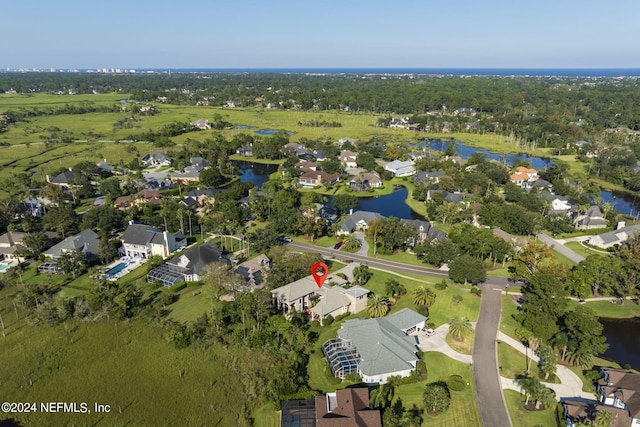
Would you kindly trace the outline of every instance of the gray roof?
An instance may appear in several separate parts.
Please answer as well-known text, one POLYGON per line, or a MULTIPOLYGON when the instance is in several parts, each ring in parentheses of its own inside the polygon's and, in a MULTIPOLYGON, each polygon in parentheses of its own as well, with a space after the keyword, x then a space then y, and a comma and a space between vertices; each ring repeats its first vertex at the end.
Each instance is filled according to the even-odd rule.
POLYGON ((99 236, 89 228, 73 236, 68 237, 56 245, 47 250, 44 254, 47 256, 54 258, 59 257, 64 252, 70 250, 78 250, 84 253, 89 258, 97 256, 99 243, 99 236))
POLYGON ((167 264, 175 265, 186 269, 187 270, 186 274, 199 274, 206 265, 219 260, 219 256, 220 254, 216 245, 211 243, 205 243, 190 249, 168 261, 167 264))
POLYGON ((169 156, 163 153, 159 152, 152 152, 142 157, 142 161, 145 162, 151 161, 152 159, 158 162, 162 162, 166 161, 171 162, 172 160, 169 156))
POLYGON ((164 242, 163 235, 163 231, 150 225, 140 224, 130 224, 125 231, 121 238, 122 243, 141 245, 146 245, 150 243, 156 243, 161 244, 164 242))
POLYGON ((461 193, 451 193, 445 190, 428 190, 427 193, 429 198, 432 198, 436 194, 441 194, 444 200, 454 203, 460 203, 464 201, 465 195, 461 193))
POLYGON ((190 165, 190 166, 185 167, 183 172, 177 172, 171 175, 172 178, 199 178, 200 174, 200 173, 203 169, 202 167, 190 165))
POLYGON ((627 238, 632 237, 636 234, 640 232, 640 224, 636 224, 611 231, 598 235, 604 243, 608 245, 618 243, 626 240, 627 238))
POLYGON ((397 325, 404 325, 411 315, 399 312, 386 318, 360 319, 347 320, 338 332, 339 338, 351 340, 361 357, 359 369, 364 375, 371 376, 411 369, 413 369, 411 362, 417 361, 417 341, 415 337, 405 335, 397 325))
POLYGON ((74 180, 75 175, 74 172, 70 170, 67 170, 54 177, 49 180, 50 183, 59 184, 67 184, 74 180))
POLYGON ((388 321, 396 327, 402 330, 408 329, 418 324, 427 320, 426 317, 408 308, 405 308, 401 310, 388 316, 387 317, 388 321))
POLYGON ((352 287, 345 290, 345 293, 355 298, 357 298, 366 295, 370 293, 370 291, 358 285, 352 287))
POLYGON ((380 214, 376 212, 362 211, 356 211, 350 215, 345 218, 341 226, 341 230, 351 233, 355 230, 356 225, 359 221, 363 221, 368 223, 374 220, 378 220, 384 217, 380 214))
POLYGON ((105 160, 97 164, 98 169, 103 170, 101 171, 112 173, 113 171, 113 167, 110 163, 105 160))
POLYGON ((446 174, 442 171, 436 171, 432 172, 420 172, 415 174, 412 178, 413 181, 419 183, 428 181, 435 178, 439 178, 445 175, 446 174))

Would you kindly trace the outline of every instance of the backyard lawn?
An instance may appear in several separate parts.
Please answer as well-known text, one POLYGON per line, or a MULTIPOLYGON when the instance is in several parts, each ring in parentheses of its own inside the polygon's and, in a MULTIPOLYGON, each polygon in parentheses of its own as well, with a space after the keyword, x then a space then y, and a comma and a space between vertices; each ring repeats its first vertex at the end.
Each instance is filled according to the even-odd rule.
POLYGON ((517 392, 512 390, 504 390, 503 392, 511 420, 514 426, 522 427, 557 426, 556 417, 556 405, 546 409, 538 411, 530 411, 524 408, 523 404, 524 400, 524 396, 517 392))

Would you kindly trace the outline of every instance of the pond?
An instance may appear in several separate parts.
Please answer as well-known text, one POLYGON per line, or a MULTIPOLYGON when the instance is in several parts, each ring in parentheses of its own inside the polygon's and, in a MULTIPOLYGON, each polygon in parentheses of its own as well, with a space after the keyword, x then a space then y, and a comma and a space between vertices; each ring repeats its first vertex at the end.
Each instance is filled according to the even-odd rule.
MULTIPOLYGON (((408 195, 408 190, 403 187, 394 190, 391 194, 374 197, 362 197, 358 199, 358 206, 353 210, 361 210, 379 213, 386 217, 396 217, 402 219, 415 219, 424 220, 424 217, 416 213, 407 205, 405 201, 408 195)), ((332 201, 332 197, 329 197, 329 205, 332 201)))
POLYGON ((278 170, 278 164, 262 164, 245 161, 235 161, 231 163, 239 169, 240 177, 240 182, 250 182, 254 183, 260 189, 264 183, 269 180, 269 176, 278 170))
POLYGON ((603 357, 607 359, 616 361, 621 365, 629 364, 635 369, 640 369, 640 318, 624 319, 615 319, 599 318, 604 327, 603 333, 607 338, 607 342, 610 346, 608 350, 604 353, 603 357))
MULTIPOLYGON (((356 210, 361 210, 377 212, 387 217, 392 216, 403 219, 424 219, 423 217, 413 212, 405 202, 408 195, 408 191, 405 187, 400 187, 388 195, 373 197, 360 197, 358 203, 356 210)), ((241 182, 253 182, 259 189, 268 180, 270 175, 278 170, 278 165, 270 164, 260 164, 244 161, 234 161, 233 165, 239 169, 241 182)), ((329 196, 329 205, 333 197, 329 196)))
POLYGON ((280 132, 285 132, 289 135, 294 135, 295 133, 296 132, 279 130, 269 129, 264 129, 256 131, 256 134, 261 135, 272 135, 276 134, 280 132))
POLYGON ((638 216, 640 209, 640 198, 637 197, 628 193, 622 193, 602 190, 601 193, 602 202, 610 203, 613 208, 622 214, 633 216, 638 216))

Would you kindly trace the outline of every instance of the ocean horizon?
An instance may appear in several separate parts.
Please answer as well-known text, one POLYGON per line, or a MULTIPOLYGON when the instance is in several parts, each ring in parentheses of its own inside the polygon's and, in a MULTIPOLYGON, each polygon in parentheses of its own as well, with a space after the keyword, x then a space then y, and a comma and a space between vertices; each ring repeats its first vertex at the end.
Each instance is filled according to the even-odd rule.
POLYGON ((329 74, 333 75, 348 74, 394 75, 439 75, 462 76, 531 76, 542 77, 547 76, 570 77, 640 77, 640 68, 412 68, 358 67, 350 68, 346 67, 310 68, 180 68, 172 69, 164 68, 136 69, 136 72, 144 72, 167 73, 171 72, 184 73, 255 73, 296 74, 329 74))

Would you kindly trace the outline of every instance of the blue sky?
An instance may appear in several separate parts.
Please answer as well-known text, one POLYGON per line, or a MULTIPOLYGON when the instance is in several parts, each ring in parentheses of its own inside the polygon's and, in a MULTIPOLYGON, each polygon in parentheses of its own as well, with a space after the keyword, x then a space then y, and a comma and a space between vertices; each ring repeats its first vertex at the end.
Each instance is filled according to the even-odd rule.
POLYGON ((143 68, 387 67, 586 68, 640 67, 640 0, 541 0, 526 3, 518 0, 452 1, 417 0, 397 1, 326 0, 313 2, 285 0, 258 1, 244 0, 224 1, 109 0, 100 2, 72 0, 22 0, 7 2, 0 9, 0 68, 94 68, 98 67, 143 68))

